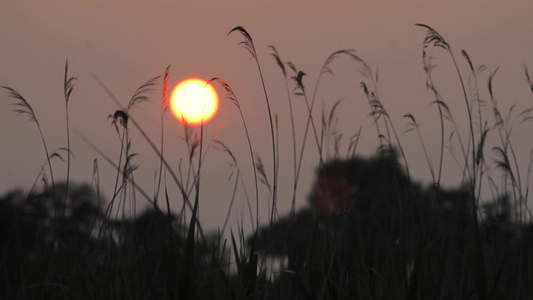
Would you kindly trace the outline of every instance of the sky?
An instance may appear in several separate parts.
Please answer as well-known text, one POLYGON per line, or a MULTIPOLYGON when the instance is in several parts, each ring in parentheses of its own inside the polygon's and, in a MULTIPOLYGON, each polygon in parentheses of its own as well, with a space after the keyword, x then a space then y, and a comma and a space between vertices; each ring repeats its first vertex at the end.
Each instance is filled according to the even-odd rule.
MULTIPOLYGON (((399 133, 413 178, 428 184, 431 178, 419 139, 414 133, 406 133, 405 114, 410 113, 416 117, 434 165, 439 154, 439 122, 433 94, 427 90, 422 61, 422 45, 426 30, 413 24, 427 24, 439 32, 451 46, 466 81, 469 77, 467 65, 460 52, 466 49, 476 67, 484 64, 486 68, 478 77, 481 98, 488 101, 487 76, 499 67, 493 86, 499 109, 504 113, 515 104, 517 111, 531 107, 533 98, 524 76, 524 65, 533 68, 533 4, 529 1, 353 1, 75 1, 19 1, 3 0, 0 12, 0 85, 16 89, 32 106, 50 151, 66 146, 66 123, 63 85, 65 62, 69 62, 69 75, 77 78, 69 103, 72 157, 71 180, 89 183, 93 177, 94 158, 98 160, 99 179, 102 192, 107 199, 112 196, 116 171, 79 136, 88 139, 110 158, 118 162, 120 142, 108 116, 119 109, 95 78, 99 79, 125 106, 138 87, 155 76, 161 75, 170 64, 170 86, 188 77, 221 78, 231 86, 237 97, 248 127, 254 151, 264 162, 267 175, 272 181, 272 150, 269 119, 261 80, 255 61, 239 44, 243 39, 239 33, 227 34, 234 27, 243 26, 253 38, 273 114, 278 117, 280 173, 278 208, 281 215, 286 214, 291 207, 293 178, 292 141, 288 97, 282 72, 272 57, 270 45, 275 46, 283 61, 289 61, 307 74, 303 81, 311 98, 323 63, 330 54, 340 49, 353 49, 379 76, 378 90, 382 101, 399 133)), ((208 146, 213 139, 221 141, 231 150, 237 160, 249 200, 255 203, 252 167, 245 132, 237 107, 225 98, 226 92, 218 86, 221 102, 217 116, 204 127, 204 150, 208 149, 201 168, 200 217, 205 227, 215 229, 224 222, 232 197, 235 175, 229 154, 208 146)), ((356 154, 369 155, 375 152, 379 142, 360 83, 362 79, 354 62, 342 57, 330 64, 334 76, 323 75, 318 82, 314 116, 319 124, 321 110, 329 112, 336 101, 342 99, 337 109, 337 131, 342 134, 340 152, 345 156, 351 136, 362 130, 356 154)), ((12 100, 4 92, 0 96, 0 193, 16 187, 29 189, 38 177, 45 158, 41 140, 35 124, 12 112, 12 100)), ((459 81, 449 54, 436 51, 434 78, 437 88, 449 105, 465 140, 467 132, 467 117, 459 81)), ((136 182, 151 196, 154 192, 159 159, 136 129, 131 129, 132 152, 138 153, 133 162, 139 166, 134 174, 136 182)), ((165 156, 176 171, 185 171, 188 160, 183 130, 168 111, 164 117, 165 156)), ((160 143, 160 85, 151 94, 153 100, 132 109, 130 114, 155 142, 160 143)), ((307 139, 296 201, 298 207, 306 206, 318 161, 316 145, 311 134, 307 139)), ((529 153, 533 147, 529 133, 532 124, 516 122, 512 137, 524 186, 527 182, 529 153)), ((239 185, 229 221, 233 226, 250 220, 244 189, 239 185)), ((296 142, 300 148, 308 110, 301 96, 291 95, 296 126, 296 142)), ((457 186, 459 168, 448 150, 443 171, 443 185, 457 186)), ((266 187, 260 186, 260 222, 268 221, 269 196, 266 187)), ((180 207, 182 201, 173 181, 167 176, 166 183, 173 206, 180 207)), ((56 181, 66 178, 66 163, 54 159, 53 164, 56 181)), ((146 202, 138 195, 137 209, 141 209, 146 202)), ((497 143, 497 136, 490 134, 488 141, 497 143)), ((289 90, 293 92, 294 82, 289 79, 289 90)), ((487 157, 495 154, 487 145, 487 157)), ((485 107, 485 114, 490 117, 490 107, 485 107)))

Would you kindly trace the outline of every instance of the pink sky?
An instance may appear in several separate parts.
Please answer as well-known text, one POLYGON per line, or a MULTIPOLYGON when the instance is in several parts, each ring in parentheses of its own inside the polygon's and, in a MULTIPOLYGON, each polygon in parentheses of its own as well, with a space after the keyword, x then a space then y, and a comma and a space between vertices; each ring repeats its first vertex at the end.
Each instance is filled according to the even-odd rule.
MULTIPOLYGON (((459 51, 466 49, 475 65, 485 64, 488 69, 480 75, 481 98, 487 98, 486 77, 499 66, 493 87, 502 112, 515 103, 522 109, 532 106, 533 97, 524 78, 523 64, 533 70, 533 4, 528 1, 264 1, 134 1, 2 1, 0 13, 0 85, 14 88, 28 100, 41 124, 50 150, 66 146, 63 83, 65 60, 69 59, 70 75, 78 78, 69 105, 72 139, 72 180, 90 181, 94 157, 99 159, 102 191, 108 198, 112 191, 115 173, 110 166, 75 135, 76 130, 92 141, 113 159, 118 158, 119 142, 107 116, 118 108, 92 78, 93 73, 125 104, 139 86, 171 65, 171 86, 188 77, 220 77, 230 84, 237 95, 251 131, 252 143, 271 173, 270 131, 263 93, 255 63, 246 51, 237 45, 242 39, 239 34, 226 35, 231 28, 241 25, 252 35, 263 71, 273 111, 279 117, 281 161, 280 212, 287 212, 292 194, 292 146, 285 84, 280 70, 270 56, 268 45, 275 45, 283 60, 290 61, 309 75, 304 82, 311 94, 321 66, 328 55, 337 50, 351 48, 374 69, 378 68, 380 96, 399 132, 406 130, 404 114, 411 113, 417 117, 433 158, 438 156, 438 116, 436 107, 428 105, 434 98, 425 88, 425 76, 422 66, 422 42, 426 32, 413 24, 424 23, 440 32, 451 46, 465 74, 467 70, 459 51)), ((36 126, 10 111, 12 100, 4 94, 0 96, 0 192, 16 187, 30 188, 45 158, 36 126)), ((341 151, 346 151, 349 137, 362 128, 359 153, 367 155, 374 152, 378 143, 354 63, 342 59, 332 64, 336 77, 326 76, 321 80, 317 95, 317 109, 324 105, 327 111, 336 100, 344 98, 339 110, 339 131, 343 133, 341 151)), ((228 178, 231 170, 229 156, 210 148, 202 175, 201 218, 213 228, 222 224, 234 184, 228 178)), ((224 91, 220 88, 221 102, 219 114, 205 128, 207 140, 215 135, 235 152, 246 181, 248 194, 253 194, 252 171, 243 128, 236 108, 224 98, 224 91)), ((440 52, 435 78, 437 86, 450 105, 461 128, 467 127, 461 90, 448 56, 440 52)), ((158 166, 157 157, 134 130, 132 135, 133 151, 138 153, 136 180, 150 195, 154 189, 153 179, 158 166)), ((182 140, 183 132, 168 112, 165 121, 165 152, 170 162, 177 166, 180 159, 187 159, 182 140)), ((428 181, 429 174, 418 139, 414 134, 401 134, 414 179, 428 181)), ((159 88, 153 95, 153 103, 146 103, 130 112, 154 139, 158 141, 159 107, 159 88)), ((315 147, 311 142, 307 148, 297 200, 299 207, 306 204, 318 160, 315 147)), ((527 163, 533 143, 530 137, 531 124, 517 125, 514 136, 523 174, 527 174, 527 163)), ((293 96, 299 144, 307 116, 303 100, 293 96)), ((247 208, 240 189, 231 222, 235 225, 242 215, 247 219, 247 208)), ((449 155, 444 179, 449 186, 457 184, 457 167, 449 155)), ((267 220, 267 193, 261 186, 261 221, 267 220)), ((54 161, 55 176, 65 178, 66 163, 54 161)), ((169 189, 179 207, 181 200, 170 180, 169 189)))

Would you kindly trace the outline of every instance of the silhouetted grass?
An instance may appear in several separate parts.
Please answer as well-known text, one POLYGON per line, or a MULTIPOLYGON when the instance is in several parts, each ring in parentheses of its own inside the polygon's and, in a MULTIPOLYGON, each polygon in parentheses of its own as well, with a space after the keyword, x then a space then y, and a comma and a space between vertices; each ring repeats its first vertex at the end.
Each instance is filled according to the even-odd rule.
MULTIPOLYGON (((67 152, 66 182, 55 183, 51 158, 62 158, 58 151, 50 154, 41 127, 29 102, 14 89, 4 86, 8 97, 14 99, 15 112, 26 116, 37 125, 44 148, 52 187, 45 184, 41 191, 12 191, 0 198, 0 299, 463 299, 530 299, 533 295, 533 226, 527 202, 528 197, 530 169, 523 175, 512 137, 514 125, 531 120, 531 106, 519 111, 513 106, 505 116, 500 112, 493 84, 498 68, 489 74, 487 85, 490 101, 481 101, 479 75, 486 67, 476 67, 465 50, 460 51, 468 68, 468 74, 462 73, 452 48, 438 32, 427 25, 416 24, 427 31, 422 43, 423 71, 439 115, 436 125, 440 127, 437 165, 433 160, 415 115, 401 111, 407 121, 407 132, 416 132, 431 175, 431 185, 427 187, 413 181, 401 137, 378 91, 378 75, 367 62, 350 49, 339 50, 327 57, 319 72, 311 95, 304 80, 307 75, 292 63, 283 61, 276 48, 271 46, 272 55, 285 80, 292 136, 292 195, 278 196, 279 160, 278 117, 272 111, 258 56, 250 33, 240 26, 230 30, 243 34, 243 45, 256 61, 266 102, 272 142, 272 166, 265 164, 252 144, 249 130, 235 91, 222 78, 214 77, 208 82, 217 82, 227 93, 227 98, 239 109, 254 174, 256 210, 253 214, 238 160, 229 144, 219 140, 204 141, 204 127, 182 126, 187 152, 187 167, 171 165, 165 157, 163 120, 168 107, 168 87, 170 69, 141 85, 125 106, 95 77, 99 84, 119 107, 109 116, 120 142, 118 162, 83 136, 83 140, 116 170, 115 184, 108 205, 102 206, 98 161, 94 161, 92 186, 70 183, 71 150, 68 106, 76 78, 68 75, 68 63, 65 64, 64 89, 66 112, 66 147, 58 148, 67 152), (346 56, 357 69, 362 94, 366 99, 378 142, 376 155, 364 158, 355 155, 361 130, 350 138, 345 159, 340 156, 340 136, 336 127, 339 99, 330 107, 321 107, 320 120, 316 119, 317 91, 323 77, 335 73, 331 62, 346 56), (217 232, 203 232, 198 207, 202 199, 201 170, 209 147, 225 152, 231 159, 234 181, 225 220, 217 232), (435 48, 440 48, 450 55, 460 83, 468 119, 467 137, 460 131, 450 107, 433 77, 435 48), (134 181, 137 168, 130 130, 137 130, 159 158, 154 195, 149 195, 134 181), (150 99, 161 78, 160 134, 159 147, 136 121, 131 109, 150 99), (295 202, 305 151, 312 151, 306 140, 312 134, 317 157, 316 181, 310 193, 308 207, 296 211, 295 202), (243 222, 228 235, 226 229, 239 186, 245 193, 252 225, 251 233, 246 237, 243 222), (462 167, 458 175, 462 185, 455 189, 441 188, 446 149, 462 167), (259 221, 259 180, 267 187, 271 203, 268 223, 262 227, 259 221), (292 100, 305 103, 305 123, 297 125, 292 100), (277 207, 279 199, 291 199, 291 210, 288 216, 280 216, 277 207), (125 211, 133 211, 141 198, 150 204, 142 214, 131 216, 125 211), (487 137, 495 134, 499 144, 491 147, 496 159, 489 162, 487 137), (493 200, 482 202, 481 189, 486 183, 493 193, 493 200), (182 210, 170 211, 171 203, 182 201, 182 210), (297 143, 296 128, 303 128, 302 144, 297 143), (178 188, 178 195, 168 194, 170 183, 178 188), (460 145, 459 157, 452 151, 453 145, 460 145), (497 173, 488 168, 493 161, 498 166, 497 173), (164 174, 170 174, 172 183, 163 180, 164 174), (162 196, 166 202, 161 209, 159 200, 162 196), (445 131, 452 132, 446 144, 445 131)), ((533 94, 533 82, 526 66, 524 76, 533 94)))

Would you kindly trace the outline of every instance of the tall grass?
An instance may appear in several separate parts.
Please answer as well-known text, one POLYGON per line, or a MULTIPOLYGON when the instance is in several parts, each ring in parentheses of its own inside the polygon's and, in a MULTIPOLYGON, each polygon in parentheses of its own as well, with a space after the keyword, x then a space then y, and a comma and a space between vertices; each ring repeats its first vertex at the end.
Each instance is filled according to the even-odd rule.
MULTIPOLYGON (((230 34, 233 32, 237 32, 241 33, 244 38, 244 41, 240 43, 251 55, 255 61, 257 66, 265 98, 269 120, 271 135, 272 149, 273 183, 271 195, 272 197, 272 208, 270 216, 270 222, 272 222, 277 209, 277 192, 279 165, 277 151, 277 147, 276 136, 274 128, 274 124, 272 116, 272 112, 270 107, 270 103, 261 68, 255 47, 251 35, 241 26, 237 26, 231 30, 228 34, 230 34)), ((267 177, 263 176, 265 184, 267 177)))
MULTIPOLYGON (((67 166, 66 177, 65 200, 67 199, 69 186, 70 176, 71 157, 70 134, 70 130, 68 114, 68 105, 73 88, 77 79, 74 77, 68 77, 68 60, 65 64, 64 86, 65 108, 66 127, 67 141, 67 166)), ((66 206, 66 204, 63 205, 66 206)))
MULTIPOLYGON (((77 78, 69 76, 68 61, 65 65, 64 85, 66 132, 66 147, 58 147, 67 153, 66 183, 55 183, 51 158, 62 158, 59 152, 50 153, 35 113, 28 101, 12 88, 3 87, 13 102, 15 113, 24 115, 37 125, 46 157, 43 169, 47 166, 52 186, 45 185, 42 192, 10 192, 0 199, 0 235, 2 257, 0 264, 0 298, 11 299, 429 299, 527 299, 533 296, 530 283, 533 278, 533 228, 530 211, 527 205, 531 168, 524 174, 512 137, 514 125, 529 122, 533 108, 527 107, 519 111, 513 106, 505 116, 501 113, 493 83, 498 69, 490 72, 486 85, 491 102, 481 100, 479 76, 487 67, 476 67, 465 50, 460 52, 468 71, 463 72, 452 48, 436 30, 424 24, 416 24, 426 30, 422 43, 422 59, 427 89, 433 96, 438 113, 439 139, 437 162, 432 161, 431 151, 414 114, 403 112, 408 132, 416 132, 433 183, 427 188, 413 181, 401 135, 378 91, 378 74, 352 49, 338 50, 326 58, 309 93, 305 73, 289 61, 284 61, 275 47, 270 46, 272 57, 282 73, 287 96, 292 138, 292 195, 278 196, 280 148, 278 116, 273 110, 251 34, 239 25, 230 31, 240 33, 244 39, 241 43, 256 62, 265 99, 271 138, 272 165, 265 164, 251 141, 251 133, 236 93, 224 79, 213 77, 208 83, 217 83, 227 92, 226 98, 237 107, 241 119, 254 176, 255 210, 254 216, 238 160, 231 145, 214 137, 208 141, 204 136, 204 127, 182 126, 187 165, 172 165, 166 158, 163 121, 167 110, 170 69, 142 84, 124 106, 104 83, 94 77, 118 108, 109 116, 120 143, 117 162, 82 135, 83 141, 116 170, 114 187, 106 207, 101 207, 99 162, 94 162, 92 183, 97 189, 70 183, 71 151, 68 104, 77 78), (348 142, 345 160, 340 157, 340 135, 335 127, 341 99, 317 112, 317 97, 322 78, 335 72, 332 62, 341 57, 348 58, 358 71, 362 97, 366 102, 375 128, 378 153, 366 159, 356 155, 361 129, 348 142), (231 160, 234 179, 226 217, 217 232, 203 232, 199 210, 204 186, 201 182, 206 157, 210 148, 225 152, 231 160), (433 77, 437 47, 450 56, 464 100, 468 126, 467 133, 461 132, 448 102, 439 91, 439 84, 433 77), (129 130, 137 130, 158 157, 154 194, 150 195, 134 179, 137 172, 135 145, 129 130), (296 211, 297 192, 306 151, 310 151, 309 134, 316 151, 317 180, 310 194, 310 207, 296 211), (151 99, 159 83, 161 87, 159 147, 135 118, 135 108, 151 99), (252 229, 247 237, 243 222, 225 234, 240 187, 247 201, 252 229), (442 171, 450 156, 460 164, 461 188, 442 189, 442 171), (261 228, 259 206, 259 181, 267 187, 269 193, 269 221, 261 228), (305 122, 298 124, 292 101, 304 101, 305 122), (290 216, 280 216, 278 209, 278 199, 291 199, 290 216), (129 214, 142 198, 150 204, 145 212, 136 216, 129 214), (491 149, 496 158, 491 162, 487 141, 493 134, 499 143, 491 149), (485 186, 492 191, 493 202, 483 199, 481 191, 485 186), (181 209, 172 212, 170 204, 181 202, 181 209), (170 184, 178 189, 178 195, 168 194, 170 184), (459 144, 459 156, 450 149, 459 144), (303 129, 303 136, 298 140, 297 128, 303 129), (489 168, 495 162, 500 174, 489 168), (445 132, 452 132, 447 142, 445 132), (167 183, 166 173, 173 179, 167 183)), ((524 77, 533 95, 533 81, 526 66, 524 77)))

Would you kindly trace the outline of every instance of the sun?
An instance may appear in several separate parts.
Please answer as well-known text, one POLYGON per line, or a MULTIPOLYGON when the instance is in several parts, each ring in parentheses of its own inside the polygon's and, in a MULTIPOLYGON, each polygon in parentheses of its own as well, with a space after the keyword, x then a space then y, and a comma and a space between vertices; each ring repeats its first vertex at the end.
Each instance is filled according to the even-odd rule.
POLYGON ((195 126, 209 122, 217 113, 219 105, 219 99, 218 94, 214 87, 205 80, 197 78, 188 78, 178 83, 171 92, 170 101, 170 108, 172 113, 177 120, 184 124, 195 126))

